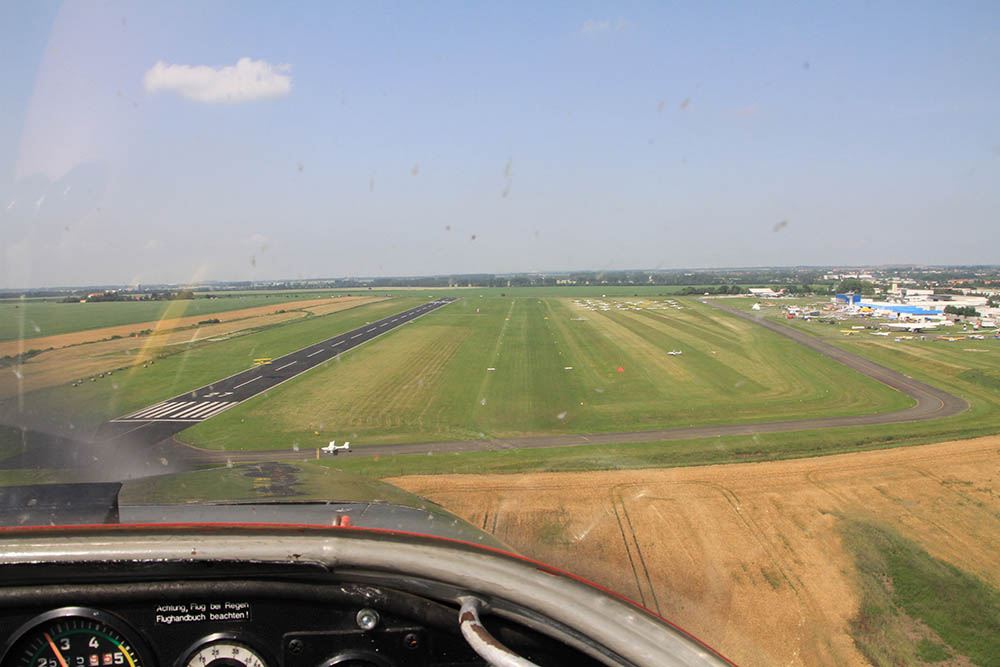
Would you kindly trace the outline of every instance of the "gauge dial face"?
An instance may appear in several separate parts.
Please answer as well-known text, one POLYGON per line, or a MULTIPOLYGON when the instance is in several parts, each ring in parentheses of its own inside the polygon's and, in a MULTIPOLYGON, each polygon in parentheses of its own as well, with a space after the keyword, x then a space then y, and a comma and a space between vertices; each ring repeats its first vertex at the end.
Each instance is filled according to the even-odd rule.
POLYGON ((119 620, 107 614, 93 610, 74 608, 48 613, 32 622, 5 654, 1 667, 147 667, 140 653, 119 620))
POLYGON ((184 664, 183 667, 267 667, 266 663, 257 652, 239 641, 227 639, 223 639, 205 644, 193 653, 184 664))

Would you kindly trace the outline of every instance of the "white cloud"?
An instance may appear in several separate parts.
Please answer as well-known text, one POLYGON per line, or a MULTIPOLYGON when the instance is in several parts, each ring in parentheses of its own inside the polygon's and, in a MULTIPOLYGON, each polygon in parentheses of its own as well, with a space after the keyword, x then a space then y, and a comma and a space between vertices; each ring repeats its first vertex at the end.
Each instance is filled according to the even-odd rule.
POLYGON ((144 77, 144 87, 149 93, 172 92, 191 100, 208 103, 241 103, 255 100, 287 96, 291 90, 290 64, 273 65, 264 61, 241 57, 234 66, 214 67, 202 65, 169 65, 161 61, 148 70, 144 77))
POLYGON ((617 32, 626 28, 629 24, 624 18, 620 17, 614 21, 608 19, 598 20, 589 19, 584 22, 581 28, 582 34, 597 34, 611 32, 617 32))

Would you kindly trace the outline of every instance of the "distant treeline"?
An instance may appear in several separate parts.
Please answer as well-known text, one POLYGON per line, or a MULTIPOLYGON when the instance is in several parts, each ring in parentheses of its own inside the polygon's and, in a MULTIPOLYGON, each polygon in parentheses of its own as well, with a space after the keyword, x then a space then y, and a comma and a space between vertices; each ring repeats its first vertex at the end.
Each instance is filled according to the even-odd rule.
POLYGON ((65 303, 77 303, 81 301, 92 302, 150 301, 188 300, 196 298, 193 290, 186 289, 173 292, 128 293, 108 291, 110 292, 89 294, 89 295, 78 294, 67 296, 61 301, 65 303))
POLYGON ((567 285, 590 286, 706 286, 758 285, 765 284, 779 287, 794 286, 797 292, 803 284, 810 285, 823 282, 823 271, 814 269, 746 269, 741 270, 683 271, 636 271, 573 272, 552 274, 464 274, 410 277, 390 277, 366 279, 343 279, 324 281, 273 281, 257 285, 234 284, 232 288, 249 289, 283 289, 368 288, 415 287, 438 288, 461 287, 529 287, 536 286, 555 287, 567 285))
POLYGON ((961 306, 947 305, 944 309, 944 313, 964 316, 969 317, 976 317, 980 315, 974 306, 961 306))

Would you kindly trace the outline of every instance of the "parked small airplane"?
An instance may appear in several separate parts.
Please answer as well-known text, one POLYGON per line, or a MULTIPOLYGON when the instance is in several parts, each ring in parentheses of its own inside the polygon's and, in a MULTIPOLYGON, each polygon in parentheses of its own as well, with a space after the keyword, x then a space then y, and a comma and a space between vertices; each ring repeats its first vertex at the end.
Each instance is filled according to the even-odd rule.
POLYGON ((684 354, 682 350, 672 350, 667 352, 667 354, 672 356, 676 356, 684 354))
POLYGON ((325 453, 330 453, 335 455, 341 450, 345 451, 349 451, 350 447, 349 448, 350 442, 346 440, 343 445, 337 446, 335 440, 329 442, 329 446, 321 448, 319 450, 325 453))
POLYGON ((938 322, 921 322, 919 323, 888 323, 881 325, 894 329, 905 330, 914 333, 919 333, 925 330, 933 329, 942 325, 938 322))

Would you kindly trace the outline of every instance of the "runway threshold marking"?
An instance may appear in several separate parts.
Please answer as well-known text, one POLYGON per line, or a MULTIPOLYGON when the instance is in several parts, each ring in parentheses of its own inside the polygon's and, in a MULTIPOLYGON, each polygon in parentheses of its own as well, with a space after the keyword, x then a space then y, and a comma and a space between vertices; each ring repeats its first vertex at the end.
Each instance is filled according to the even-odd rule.
POLYGON ((111 421, 122 422, 180 421, 187 422, 196 422, 204 420, 238 404, 238 401, 168 401, 111 421))

